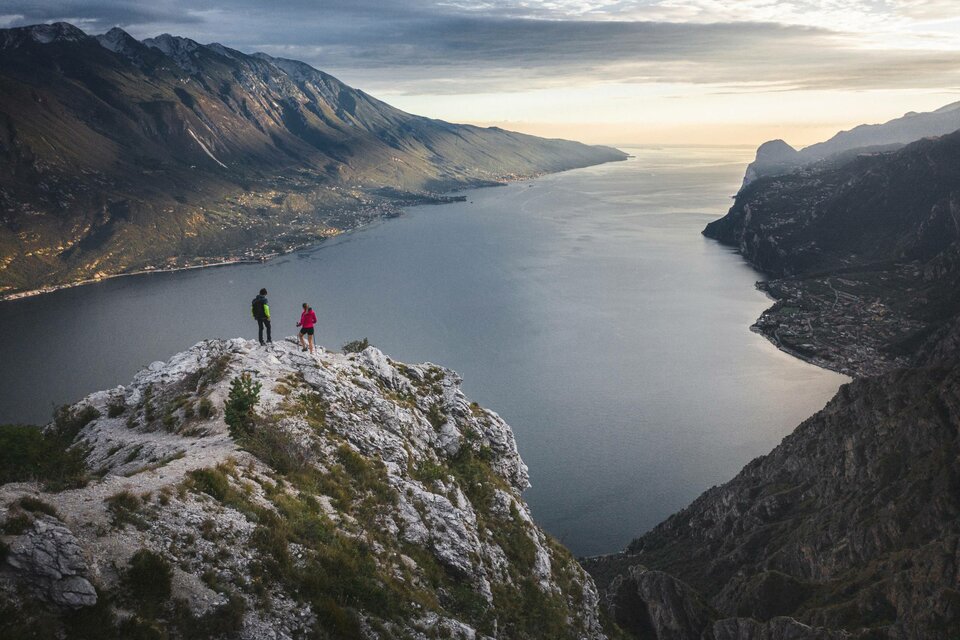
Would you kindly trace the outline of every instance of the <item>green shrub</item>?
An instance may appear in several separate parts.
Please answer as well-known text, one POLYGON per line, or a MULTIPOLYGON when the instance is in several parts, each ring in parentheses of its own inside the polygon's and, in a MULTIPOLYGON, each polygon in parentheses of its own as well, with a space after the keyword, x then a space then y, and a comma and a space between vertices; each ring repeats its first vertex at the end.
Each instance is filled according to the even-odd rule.
POLYGON ((284 430, 274 425, 262 425, 240 439, 239 444, 244 448, 276 471, 284 475, 301 471, 306 468, 309 462, 308 452, 284 430))
POLYGON ((55 412, 53 430, 60 438, 66 441, 72 442, 83 427, 101 416, 100 412, 94 407, 88 405, 78 409, 67 406, 61 406, 55 412))
POLYGON ((198 410, 198 415, 203 419, 210 419, 216 415, 216 411, 212 402, 209 398, 205 397, 199 401, 198 410))
POLYGON ((446 480, 450 473, 444 465, 436 463, 430 460, 423 460, 412 472, 413 477, 423 483, 431 483, 437 480, 446 480))
POLYGON ((209 386, 223 380, 227 372, 227 369, 231 360, 231 355, 225 353, 212 360, 207 366, 198 370, 199 377, 197 391, 203 391, 209 386))
POLYGON ((8 515, 3 524, 2 530, 5 535, 20 535, 27 531, 33 525, 33 518, 25 512, 19 512, 12 515, 8 515))
POLYGON ((299 414, 303 416, 311 427, 316 431, 321 432, 326 428, 327 420, 327 414, 330 407, 329 402, 323 399, 319 393, 302 393, 296 397, 296 409, 299 414))
POLYGON ((160 555, 147 549, 141 549, 133 555, 126 570, 123 581, 129 595, 137 605, 144 605, 149 609, 154 609, 168 599, 171 595, 172 575, 172 569, 168 561, 160 555))
POLYGON ((141 499, 134 494, 128 491, 121 491, 107 498, 106 501, 111 518, 112 524, 117 527, 121 527, 127 524, 132 524, 139 527, 145 523, 140 515, 140 511, 143 505, 141 499))
POLYGON ((238 439, 253 432, 256 418, 254 409, 259 400, 259 396, 262 386, 260 382, 254 381, 248 373, 244 373, 231 382, 231 388, 224 407, 225 420, 229 428, 231 436, 238 439))
MULTIPOLYGON (((11 482, 36 481, 43 483, 46 490, 55 491, 83 486, 86 482, 87 471, 85 463, 86 449, 81 446, 71 446, 76 433, 87 422, 80 423, 83 419, 68 423, 66 418, 61 417, 62 425, 45 432, 38 427, 26 425, 0 425, 0 484, 11 482)), ((93 413, 86 413, 88 418, 93 413)))
POLYGON ((179 637, 185 640, 207 640, 211 638, 234 637, 243 628, 243 618, 246 611, 246 606, 243 598, 235 594, 231 593, 226 604, 216 607, 199 617, 193 615, 188 604, 185 600, 177 600, 174 609, 174 627, 179 630, 179 637))
POLYGON ((113 418, 119 417, 121 415, 125 412, 126 406, 124 400, 121 398, 112 402, 108 407, 108 417, 113 418))
POLYGON ((358 353, 366 349, 370 344, 367 338, 366 337, 346 343, 342 348, 343 353, 358 353))
POLYGON ((492 455, 489 448, 482 447, 479 452, 474 452, 469 446, 463 446, 451 461, 449 466, 451 473, 457 480, 460 487, 475 508, 485 513, 490 511, 496 487, 506 484, 501 477, 495 474, 489 464, 489 459, 492 455))
POLYGON ((199 469, 192 471, 188 474, 188 479, 192 489, 209 495, 220 502, 224 502, 232 491, 227 473, 223 469, 219 468, 209 468, 199 469))
POLYGON ((44 474, 44 465, 51 447, 50 438, 45 438, 42 431, 39 427, 23 425, 2 425, 0 429, 0 484, 9 482, 26 481, 38 479, 44 474))
POLYGON ((433 403, 430 407, 426 414, 428 420, 435 430, 439 430, 447 421, 447 417, 443 412, 440 403, 433 403))
POLYGON ((24 510, 36 513, 43 513, 53 517, 58 517, 58 514, 55 508, 50 504, 32 496, 24 496, 17 501, 17 504, 24 510))

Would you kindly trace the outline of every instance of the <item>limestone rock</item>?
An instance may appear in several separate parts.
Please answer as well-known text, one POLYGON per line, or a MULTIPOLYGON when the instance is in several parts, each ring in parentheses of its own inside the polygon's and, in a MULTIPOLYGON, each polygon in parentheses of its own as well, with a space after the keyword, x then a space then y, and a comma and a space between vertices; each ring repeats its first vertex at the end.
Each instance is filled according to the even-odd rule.
POLYGON ((616 577, 607 588, 607 604, 617 623, 627 630, 641 637, 646 633, 659 640, 692 640, 697 638, 715 616, 715 612, 696 591, 676 578, 660 571, 652 571, 640 565, 630 567, 627 572, 616 577))
POLYGON ((88 569, 81 546, 71 531, 58 519, 45 515, 39 515, 31 528, 16 538, 12 544, 6 560, 7 564, 15 570, 18 580, 27 585, 43 598, 57 605, 73 608, 95 605, 97 601, 97 592, 87 578, 88 569))
MULTIPOLYGON (((43 496, 76 530, 75 540, 62 525, 56 531, 70 570, 49 575, 59 585, 50 597, 62 603, 88 603, 85 594, 97 598, 90 581, 114 603, 125 596, 124 575, 134 554, 148 550, 156 562, 170 564, 172 597, 186 599, 195 626, 213 618, 220 629, 227 617, 239 639, 338 636, 344 624, 367 638, 381 637, 377 629, 388 629, 390 637, 429 638, 431 628, 457 639, 510 638, 528 635, 535 611, 547 611, 546 623, 583 640, 604 640, 595 585, 572 556, 538 528, 521 494, 530 484, 511 429, 499 416, 470 402, 462 393, 458 374, 433 364, 402 364, 371 346, 358 354, 302 353, 292 338, 263 348, 253 341, 206 340, 162 363, 152 363, 123 387, 91 394, 76 406, 91 406, 99 412, 76 436, 97 476, 86 488, 43 496), (231 381, 246 373, 261 385, 253 435, 238 441, 233 440, 224 418, 231 381), (78 560, 88 556, 90 571, 78 560)), ((40 533, 19 538, 10 559, 29 574, 46 576, 40 533)), ((31 485, 0 485, 0 510, 20 499, 31 485)), ((152 609, 157 625, 185 624, 183 615, 171 619, 169 606, 152 609)))

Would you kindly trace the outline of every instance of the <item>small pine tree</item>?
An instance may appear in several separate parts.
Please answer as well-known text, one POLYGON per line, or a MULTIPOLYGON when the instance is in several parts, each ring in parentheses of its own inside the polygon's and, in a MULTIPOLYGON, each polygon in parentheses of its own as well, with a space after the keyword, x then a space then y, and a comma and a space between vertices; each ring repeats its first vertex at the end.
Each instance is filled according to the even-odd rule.
POLYGON ((261 383, 256 381, 247 373, 243 373, 242 375, 232 380, 230 392, 224 406, 224 416, 231 435, 235 440, 252 433, 255 422, 254 408, 259 400, 259 394, 262 387, 261 383))

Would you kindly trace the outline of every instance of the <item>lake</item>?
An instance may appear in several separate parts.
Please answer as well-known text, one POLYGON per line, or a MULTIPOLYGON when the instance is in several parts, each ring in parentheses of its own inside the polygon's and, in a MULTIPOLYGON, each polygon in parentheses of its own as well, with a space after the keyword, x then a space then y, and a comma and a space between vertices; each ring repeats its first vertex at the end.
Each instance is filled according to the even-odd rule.
POLYGON ((262 263, 122 278, 0 304, 0 422, 45 422, 54 405, 75 400, 92 391, 128 382, 139 368, 211 337, 256 336, 249 303, 261 286, 269 288, 275 338, 294 334, 301 302, 310 302, 319 315, 317 343, 333 347, 364 336, 397 360, 432 361, 460 372, 467 395, 502 415, 513 427, 534 486, 525 494, 540 524, 579 555, 614 552, 713 485, 729 479, 749 460, 768 451, 805 418, 820 408, 846 379, 784 355, 748 327, 771 302, 753 286, 762 277, 731 250, 699 235, 703 225, 726 212, 754 150, 745 148, 631 147, 629 160, 466 193, 467 202, 409 208, 404 216, 335 238, 318 247, 262 263))

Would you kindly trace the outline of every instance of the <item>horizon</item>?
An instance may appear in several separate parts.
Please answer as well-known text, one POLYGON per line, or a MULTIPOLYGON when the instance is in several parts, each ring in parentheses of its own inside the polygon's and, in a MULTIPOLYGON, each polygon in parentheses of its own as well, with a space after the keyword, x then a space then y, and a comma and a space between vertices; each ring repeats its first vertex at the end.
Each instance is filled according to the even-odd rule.
POLYGON ((776 3, 690 0, 570 0, 534 4, 513 0, 457 2, 371 0, 318 3, 288 0, 264 8, 251 0, 162 3, 66 0, 40 5, 30 0, 9 0, 0 14, 0 28, 65 21, 95 35, 118 25, 138 39, 169 33, 205 43, 217 42, 250 54, 257 51, 303 61, 401 109, 427 117, 599 144, 739 144, 751 146, 779 137, 798 149, 860 124, 884 122, 910 112, 931 111, 957 100, 960 88, 960 7, 948 2, 856 0, 841 7, 826 0, 790 0, 776 3))

